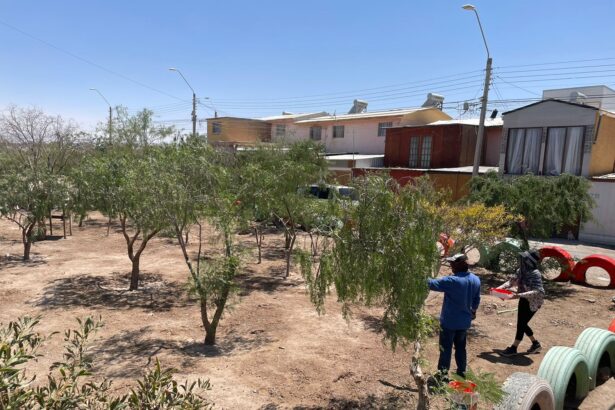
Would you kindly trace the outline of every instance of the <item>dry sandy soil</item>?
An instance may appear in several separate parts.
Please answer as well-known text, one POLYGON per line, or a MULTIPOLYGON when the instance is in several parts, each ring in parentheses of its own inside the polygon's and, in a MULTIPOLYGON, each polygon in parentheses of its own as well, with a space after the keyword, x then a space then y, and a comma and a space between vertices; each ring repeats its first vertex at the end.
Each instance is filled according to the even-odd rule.
MULTIPOLYGON (((25 263, 20 260, 21 246, 16 226, 0 220, 0 322, 4 323, 24 315, 42 315, 39 331, 49 333, 75 326, 75 317, 102 316, 105 325, 95 338, 92 351, 95 363, 94 376, 111 378, 117 392, 125 392, 153 358, 158 357, 164 365, 177 368, 177 379, 209 378, 214 387, 208 394, 219 409, 414 408, 414 388, 408 372, 410 354, 401 350, 393 353, 382 343, 378 310, 357 308, 352 319, 346 323, 333 296, 327 301, 327 314, 319 317, 308 299, 303 281, 296 269, 285 281, 281 234, 266 235, 263 264, 256 264, 254 240, 250 235, 237 237, 248 250, 240 279, 240 291, 220 325, 217 347, 204 348, 198 307, 186 293, 187 272, 178 246, 171 239, 157 238, 149 244, 142 258, 142 290, 127 293, 129 265, 124 239, 115 226, 107 238, 103 217, 93 214, 83 228, 73 227, 73 236, 38 242, 34 245, 32 261, 25 263)), ((531 323, 544 347, 557 345, 572 346, 579 333, 588 326, 606 328, 615 315, 611 291, 549 282, 547 302, 531 323)), ((477 268, 484 285, 482 306, 468 338, 469 367, 495 373, 500 382, 515 371, 536 373, 547 348, 542 354, 505 359, 492 351, 509 345, 514 335, 515 312, 495 313, 516 307, 514 302, 503 302, 488 295, 486 290, 504 279, 477 268)), ((611 379, 588 397, 580 406, 587 409, 605 409, 615 402, 615 379, 611 379)), ((52 362, 60 357, 63 341, 58 334, 45 345, 44 356, 31 370, 42 376, 52 362)), ((435 337, 427 346, 428 369, 433 371, 438 353, 435 337)), ((432 293, 427 300, 428 310, 436 316, 439 312, 442 296, 432 293)))

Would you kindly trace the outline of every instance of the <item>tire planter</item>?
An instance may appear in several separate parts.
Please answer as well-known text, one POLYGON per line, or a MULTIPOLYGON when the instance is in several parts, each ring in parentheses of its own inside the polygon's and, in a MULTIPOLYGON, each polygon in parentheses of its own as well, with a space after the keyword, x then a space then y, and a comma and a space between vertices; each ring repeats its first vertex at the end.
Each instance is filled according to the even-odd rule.
POLYGON ((615 318, 611 323, 608 329, 610 331, 615 333, 615 318))
POLYGON ((552 388, 554 393, 556 410, 563 410, 566 392, 573 375, 576 379, 576 386, 575 397, 578 399, 584 398, 589 392, 589 369, 587 361, 583 353, 577 349, 560 346, 555 346, 550 349, 545 356, 538 370, 538 376, 548 381, 552 388))
POLYGON ((573 269, 572 276, 573 281, 579 283, 586 284, 586 273, 589 268, 594 267, 599 267, 607 271, 610 278, 610 282, 607 288, 611 289, 615 289, 615 259, 606 256, 594 254, 586 257, 577 263, 573 269))
POLYGON ((480 262, 481 266, 488 268, 498 268, 500 261, 500 257, 502 253, 508 251, 514 253, 518 253, 522 251, 520 247, 520 242, 514 239, 510 238, 506 238, 504 241, 497 244, 490 248, 480 248, 479 251, 481 255, 480 262))
POLYGON ((545 380, 533 375, 519 372, 515 372, 508 377, 504 383, 503 390, 507 395, 504 397, 503 402, 494 408, 496 410, 519 410, 534 409, 536 405, 540 410, 553 410, 555 407, 555 400, 553 391, 549 383, 545 380))
POLYGON ((587 328, 581 333, 577 339, 574 347, 583 353, 587 361, 589 370, 590 382, 590 389, 594 389, 596 386, 597 377, 600 361, 604 354, 608 353, 610 361, 609 364, 611 372, 615 372, 615 333, 603 329, 595 328, 587 328))
POLYGON ((548 257, 551 257, 555 259, 560 263, 561 267, 561 272, 559 276, 553 279, 553 281, 561 282, 565 282, 570 280, 572 275, 573 270, 575 266, 575 262, 572 256, 568 252, 561 248, 553 246, 547 246, 540 249, 541 260, 548 257))

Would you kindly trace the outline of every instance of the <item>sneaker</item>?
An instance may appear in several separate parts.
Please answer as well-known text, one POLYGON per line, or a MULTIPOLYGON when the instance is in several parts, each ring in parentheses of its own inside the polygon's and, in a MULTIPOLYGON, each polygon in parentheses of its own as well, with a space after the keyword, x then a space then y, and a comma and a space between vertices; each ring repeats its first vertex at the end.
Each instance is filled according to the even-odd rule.
POLYGON ((527 351, 528 354, 540 353, 542 348, 541 344, 537 341, 534 341, 531 346, 527 351))
POLYGON ((517 347, 515 346, 510 346, 508 347, 499 353, 503 356, 509 357, 512 356, 517 355, 517 347))

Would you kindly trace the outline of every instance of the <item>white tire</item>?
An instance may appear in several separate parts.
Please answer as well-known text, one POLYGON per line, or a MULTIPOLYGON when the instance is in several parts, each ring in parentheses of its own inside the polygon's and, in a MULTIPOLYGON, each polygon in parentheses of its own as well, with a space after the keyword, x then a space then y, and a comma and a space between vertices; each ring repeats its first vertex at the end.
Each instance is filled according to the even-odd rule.
POLYGON ((551 410, 555 410, 555 398, 551 387, 547 381, 531 374, 516 372, 509 376, 504 383, 503 389, 506 394, 501 404, 495 407, 495 410, 531 410, 529 409, 551 410))

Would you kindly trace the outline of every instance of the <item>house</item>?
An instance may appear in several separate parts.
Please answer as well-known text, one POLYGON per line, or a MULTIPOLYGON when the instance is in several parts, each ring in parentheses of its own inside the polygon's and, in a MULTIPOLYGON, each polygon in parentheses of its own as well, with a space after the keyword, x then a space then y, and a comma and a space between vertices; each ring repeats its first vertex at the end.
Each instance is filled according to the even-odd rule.
MULTIPOLYGON (((564 90, 561 95, 568 94, 568 100, 549 98, 504 113, 499 168, 504 175, 519 175, 527 173, 550 176, 566 173, 588 177, 612 173, 615 168, 615 113, 601 107, 612 107, 606 98, 597 98, 593 92, 594 86, 564 90)), ((603 86, 598 86, 605 91, 604 96, 615 95, 615 91, 603 86)), ((547 96, 559 95, 557 90, 548 90, 542 95, 547 96)))
MULTIPOLYGON (((441 120, 423 125, 404 125, 387 129, 385 141, 385 147, 384 166, 389 167, 401 167, 426 169, 433 168, 452 168, 469 166, 473 164, 479 121, 478 119, 462 119, 460 120, 441 120)), ((497 166, 499 161, 499 153, 503 122, 501 118, 486 119, 485 126, 485 135, 480 165, 489 166, 497 166)))
POLYGON ((402 125, 418 125, 430 123, 439 120, 447 120, 452 118, 436 107, 419 107, 421 108, 398 109, 369 112, 365 111, 353 112, 346 114, 322 116, 295 122, 297 132, 289 140, 297 140, 310 139, 324 143, 327 153, 384 154, 386 129, 402 125))
POLYGON ((329 115, 328 113, 323 111, 324 112, 306 113, 302 113, 294 114, 296 113, 283 112, 281 115, 259 118, 259 120, 264 121, 270 124, 271 133, 270 137, 272 141, 293 141, 298 134, 296 121, 306 120, 318 117, 329 115))
POLYGON ((217 145, 253 145, 259 142, 267 142, 271 141, 271 125, 267 122, 257 119, 234 117, 223 117, 207 118, 207 130, 208 142, 217 145))

